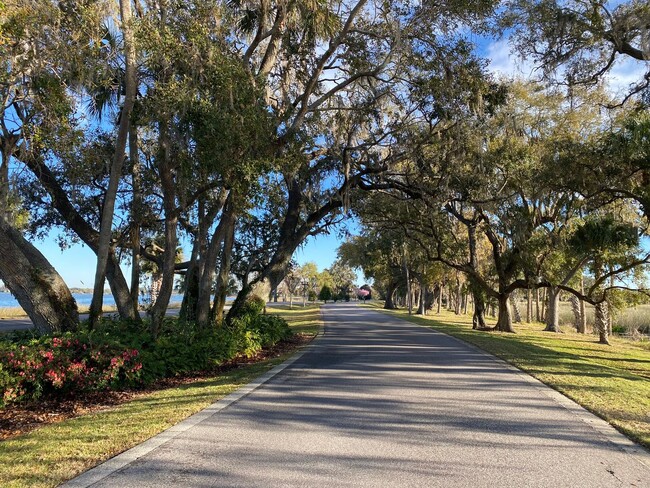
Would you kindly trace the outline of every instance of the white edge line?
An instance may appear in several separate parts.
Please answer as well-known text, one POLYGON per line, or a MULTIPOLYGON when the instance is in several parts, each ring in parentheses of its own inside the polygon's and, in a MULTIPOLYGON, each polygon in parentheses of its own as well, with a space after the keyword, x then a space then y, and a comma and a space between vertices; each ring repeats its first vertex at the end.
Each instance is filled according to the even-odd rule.
POLYGON ((537 389, 583 421, 618 449, 630 455, 650 469, 650 450, 636 443, 617 430, 611 425, 582 406, 523 370, 492 354, 472 344, 428 326, 411 322, 407 320, 382 309, 368 309, 381 313, 388 314, 410 324, 415 325, 436 334, 444 335, 471 348, 476 352, 489 358, 515 373, 530 384, 534 385, 537 389))
POLYGON ((211 405, 147 440, 111 458, 95 467, 60 485, 61 488, 87 488, 109 476, 163 445, 201 422, 225 409, 250 394, 297 361, 314 347, 324 334, 324 324, 321 311, 319 311, 322 325, 314 338, 309 344, 284 362, 278 365, 249 383, 239 388, 211 405))

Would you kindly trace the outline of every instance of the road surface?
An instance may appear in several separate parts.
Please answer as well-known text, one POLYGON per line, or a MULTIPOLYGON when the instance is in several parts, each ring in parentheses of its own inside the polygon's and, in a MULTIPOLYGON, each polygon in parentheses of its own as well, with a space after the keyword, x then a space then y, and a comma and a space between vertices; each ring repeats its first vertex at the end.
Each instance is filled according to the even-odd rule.
POLYGON ((253 393, 190 428, 137 460, 93 485, 99 487, 141 488, 167 486, 208 487, 472 487, 650 487, 650 469, 646 451, 633 456, 611 442, 603 431, 593 428, 584 419, 585 412, 564 408, 544 387, 492 357, 450 337, 353 304, 340 304, 324 306, 325 335, 306 355, 253 393))

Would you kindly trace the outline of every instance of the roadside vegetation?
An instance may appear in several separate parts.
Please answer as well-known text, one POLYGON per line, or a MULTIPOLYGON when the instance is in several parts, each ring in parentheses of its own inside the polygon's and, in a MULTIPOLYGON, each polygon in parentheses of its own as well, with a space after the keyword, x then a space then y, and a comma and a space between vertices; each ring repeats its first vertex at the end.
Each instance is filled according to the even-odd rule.
MULTIPOLYGON (((456 315, 453 311, 443 310, 438 314, 423 316, 409 315, 407 310, 402 309, 384 312, 394 314, 405 320, 440 331, 474 345, 512 364, 565 395, 605 420, 632 439, 650 449, 650 342, 613 337, 609 346, 598 343, 597 338, 592 335, 579 334, 567 328, 561 335, 543 331, 543 323, 518 323, 517 334, 513 334, 473 330, 471 315, 456 315)), ((382 306, 376 302, 371 306, 376 307, 382 306)))
POLYGON ((8 487, 52 487, 170 427, 228 394, 286 359, 295 351, 295 347, 303 344, 316 334, 320 326, 319 305, 312 305, 304 309, 298 307, 288 311, 283 307, 275 307, 268 312, 285 320, 290 324, 291 332, 303 340, 293 340, 280 347, 267 349, 252 357, 241 355, 211 372, 203 372, 198 375, 187 374, 176 377, 173 386, 157 390, 149 389, 143 392, 130 390, 124 403, 94 408, 94 412, 37 428, 30 432, 0 442, 0 485, 8 487))
POLYGON ((17 332, 0 339, 0 405, 79 395, 108 388, 113 389, 148 385, 160 379, 200 371, 207 371, 239 356, 252 357, 262 350, 288 338, 291 332, 285 320, 275 315, 263 314, 265 303, 263 299, 253 296, 244 305, 241 315, 228 324, 219 327, 203 328, 176 317, 165 318, 157 334, 153 334, 145 322, 104 320, 94 328, 84 328, 74 332, 33 337, 33 331, 17 332))

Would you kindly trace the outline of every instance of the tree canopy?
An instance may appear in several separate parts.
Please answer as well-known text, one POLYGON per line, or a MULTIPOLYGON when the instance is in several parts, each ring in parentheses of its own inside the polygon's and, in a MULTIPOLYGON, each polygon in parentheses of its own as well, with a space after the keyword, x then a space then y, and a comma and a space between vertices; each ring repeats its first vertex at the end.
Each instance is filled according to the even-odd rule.
POLYGON ((512 297, 520 290, 548 290, 548 330, 558 330, 552 305, 561 292, 598 306, 612 302, 617 292, 643 289, 644 248, 650 204, 647 73, 617 99, 600 85, 619 57, 648 66, 647 5, 633 0, 609 9, 600 3, 513 0, 505 11, 489 0, 475 2, 277 1, 88 1, 76 2, 9 0, 0 6, 1 130, 0 219, 13 259, 0 261, 0 276, 43 331, 73 329, 79 321, 68 287, 29 241, 56 228, 64 242, 81 240, 98 256, 91 323, 101 318, 104 280, 108 281, 121 317, 138 322, 138 294, 147 269, 157 269, 161 286, 150 309, 152 333, 157 334, 177 279, 184 281, 181 320, 207 329, 237 316, 255 288, 266 282, 273 296, 282 282, 299 272, 291 261, 296 250, 310 237, 329 232, 353 213, 361 221, 362 233, 341 247, 338 261, 323 275, 307 266, 300 270, 312 293, 328 287, 334 296, 348 295, 356 278, 353 268, 360 268, 394 307, 393 298, 417 296, 422 312, 443 299, 459 311, 464 296, 472 296, 476 326, 484 328, 486 307, 499 307, 498 330, 512 331, 512 297), (472 40, 491 33, 496 26, 509 28, 522 53, 531 54, 547 76, 542 83, 495 80, 472 40), (226 318, 223 310, 234 279, 240 290, 226 318), (131 261, 131 279, 124 276, 120 263, 131 261), (577 286, 587 274, 594 282, 586 290, 577 286), (178 248, 187 246, 187 259, 179 260, 178 248), (47 269, 47 279, 39 279, 35 269, 47 269))

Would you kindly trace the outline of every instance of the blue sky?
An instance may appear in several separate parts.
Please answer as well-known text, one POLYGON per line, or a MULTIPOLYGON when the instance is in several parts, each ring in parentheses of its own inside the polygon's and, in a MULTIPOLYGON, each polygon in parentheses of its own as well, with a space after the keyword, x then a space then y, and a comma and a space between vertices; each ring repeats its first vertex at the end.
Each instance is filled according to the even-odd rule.
MULTIPOLYGON (((56 230, 43 240, 33 242, 36 246, 46 257, 59 273, 70 287, 89 288, 93 286, 96 262, 95 255, 87 246, 80 244, 73 245, 64 251, 61 250, 56 241, 56 230)), ((333 232, 332 234, 310 237, 304 246, 298 249, 293 258, 301 265, 307 262, 315 262, 321 271, 331 266, 336 259, 338 247, 341 241, 337 233, 333 232)), ((125 273, 130 273, 130 266, 126 265, 122 267, 125 273)), ((358 278, 358 284, 365 283, 361 274, 358 278)), ((352 224, 351 228, 356 227, 352 224)))

